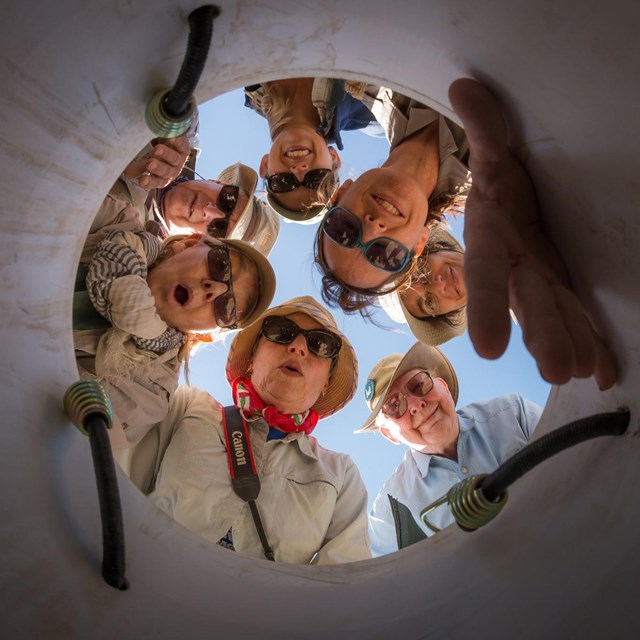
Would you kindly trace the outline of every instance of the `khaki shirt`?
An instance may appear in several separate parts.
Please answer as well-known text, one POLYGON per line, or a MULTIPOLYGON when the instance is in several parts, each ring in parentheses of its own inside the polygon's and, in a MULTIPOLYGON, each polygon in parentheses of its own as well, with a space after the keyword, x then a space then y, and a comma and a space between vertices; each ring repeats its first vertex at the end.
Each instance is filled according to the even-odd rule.
MULTIPOLYGON (((301 433, 289 434, 280 440, 267 441, 268 426, 261 418, 250 423, 251 443, 261 488, 257 503, 268 541, 274 552, 276 561, 295 564, 313 563, 330 564, 371 558, 366 517, 367 494, 358 470, 349 456, 324 449, 315 438, 301 433)), ((197 389, 182 387, 177 391, 169 417, 159 427, 159 433, 173 432, 161 462, 154 489, 148 496, 153 502, 185 527, 216 543, 231 530, 235 550, 243 555, 264 558, 263 551, 248 504, 234 493, 229 472, 221 410, 215 407, 209 395, 197 389)), ((146 458, 147 474, 154 460, 146 458)), ((133 476, 141 470, 131 469, 133 476)))
POLYGON ((468 168, 469 145, 464 131, 460 126, 419 102, 381 86, 375 94, 370 86, 363 99, 384 129, 392 149, 412 134, 438 120, 439 146, 439 168, 437 184, 430 198, 431 201, 443 194, 454 194, 464 195, 470 190, 471 174, 468 168))

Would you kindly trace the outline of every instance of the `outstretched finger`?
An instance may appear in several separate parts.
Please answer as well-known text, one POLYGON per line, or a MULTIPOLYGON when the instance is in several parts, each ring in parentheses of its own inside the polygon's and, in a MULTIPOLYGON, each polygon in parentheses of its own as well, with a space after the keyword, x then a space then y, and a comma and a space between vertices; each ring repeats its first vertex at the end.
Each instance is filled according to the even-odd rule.
POLYGON ((482 84, 470 78, 462 78, 453 82, 449 88, 449 98, 453 108, 461 120, 469 143, 471 158, 481 162, 490 162, 502 159, 508 150, 507 141, 507 128, 500 104, 493 94, 482 84))
POLYGON ((576 353, 573 339, 569 332, 549 274, 531 265, 520 265, 512 271, 510 287, 511 305, 521 325, 524 343, 536 362, 541 375, 547 381, 553 384, 565 384, 576 374, 576 353))
POLYGON ((470 197, 466 207, 464 237, 466 246, 464 273, 468 296, 467 308, 469 336, 478 354, 483 357, 493 359, 497 358, 506 350, 510 335, 509 294, 508 287, 510 267, 509 249, 499 228, 491 224, 487 218, 494 214, 493 203, 487 203, 470 197))

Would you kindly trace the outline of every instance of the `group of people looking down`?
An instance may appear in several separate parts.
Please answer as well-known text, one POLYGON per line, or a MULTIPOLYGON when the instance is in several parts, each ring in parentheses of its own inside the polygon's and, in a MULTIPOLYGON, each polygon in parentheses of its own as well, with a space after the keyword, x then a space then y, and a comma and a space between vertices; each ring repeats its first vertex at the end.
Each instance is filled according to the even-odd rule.
POLYGON ((479 355, 495 359, 506 349, 512 313, 522 325, 526 345, 545 380, 559 385, 574 377, 594 377, 601 390, 616 384, 616 364, 573 292, 563 261, 543 229, 532 180, 511 148, 501 105, 488 88, 473 79, 457 79, 449 89, 451 105, 462 125, 393 89, 361 82, 322 78, 293 78, 245 87, 245 105, 267 121, 272 145, 255 170, 239 162, 223 170, 215 180, 197 174, 197 122, 184 137, 154 140, 130 162, 104 199, 86 238, 75 282, 73 316, 75 354, 81 377, 100 381, 112 400, 115 420, 110 435, 114 456, 127 476, 158 507, 188 529, 231 551, 279 562, 331 564, 365 559, 399 549, 396 501, 406 506, 426 537, 454 522, 446 508, 436 512, 434 529, 420 523, 419 511, 467 476, 492 471, 529 442, 542 410, 517 392, 457 408, 459 390, 455 367, 438 347, 467 331, 479 355), (375 365, 365 380, 362 425, 350 425, 358 433, 375 433, 408 449, 403 462, 382 487, 367 515, 367 490, 351 457, 322 447, 314 435, 320 421, 340 411, 357 393, 358 355, 328 307, 369 319, 375 306, 384 309, 392 321, 405 323, 417 342, 404 354, 390 354, 375 365), (280 231, 281 221, 316 226, 312 253, 323 282, 318 297, 308 291, 273 306, 277 276, 268 259, 280 231), (225 373, 234 402, 226 408, 206 392, 178 382, 200 347, 230 335, 225 373), (343 130, 386 138, 391 148, 382 165, 340 182, 343 130), (464 247, 447 229, 447 215, 464 214, 464 247))

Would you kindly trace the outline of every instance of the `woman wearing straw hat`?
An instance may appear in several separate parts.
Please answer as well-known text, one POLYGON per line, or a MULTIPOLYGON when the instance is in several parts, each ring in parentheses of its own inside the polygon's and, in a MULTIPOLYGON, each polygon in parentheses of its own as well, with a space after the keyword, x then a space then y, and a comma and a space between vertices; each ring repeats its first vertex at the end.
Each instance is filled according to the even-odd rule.
POLYGON ((280 225, 279 216, 254 196, 258 180, 257 173, 248 166, 238 163, 225 168, 215 180, 202 179, 195 171, 191 158, 185 163, 190 148, 186 136, 172 139, 159 139, 153 147, 149 146, 130 163, 107 194, 91 226, 85 247, 85 251, 92 251, 108 232, 113 230, 138 231, 141 227, 161 237, 176 233, 198 232, 222 239, 244 240, 267 257, 276 241, 280 225))
POLYGON ((437 346, 463 333, 467 326, 466 302, 467 294, 463 273, 464 261, 464 249, 453 236, 440 227, 436 227, 431 233, 425 253, 418 258, 416 268, 410 277, 406 286, 378 299, 381 305, 391 319, 399 323, 407 323, 415 338, 428 345, 437 346))
POLYGON ((274 559, 279 562, 329 564, 370 558, 366 513, 367 494, 359 473, 349 456, 324 449, 311 434, 318 421, 338 411, 353 397, 357 382, 357 360, 352 346, 338 330, 332 315, 312 298, 307 296, 293 299, 264 313, 259 320, 236 335, 231 345, 226 371, 233 393, 235 407, 221 410, 207 393, 186 387, 177 395, 171 413, 160 432, 172 431, 173 435, 163 457, 150 499, 184 526, 210 540, 245 555, 274 559))

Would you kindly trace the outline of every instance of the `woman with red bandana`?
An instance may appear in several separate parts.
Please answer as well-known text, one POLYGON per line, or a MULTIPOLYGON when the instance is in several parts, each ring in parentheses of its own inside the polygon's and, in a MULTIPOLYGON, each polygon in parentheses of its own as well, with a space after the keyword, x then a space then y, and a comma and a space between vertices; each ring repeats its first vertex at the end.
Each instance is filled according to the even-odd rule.
POLYGON ((232 386, 234 402, 245 429, 238 436, 226 411, 221 411, 207 393, 186 387, 178 393, 169 417, 159 427, 160 433, 173 433, 161 461, 150 499, 184 526, 210 540, 241 554, 294 564, 330 564, 370 558, 366 516, 367 496, 360 474, 349 456, 324 449, 311 434, 318 421, 338 411, 353 397, 357 382, 357 360, 352 346, 338 330, 333 316, 310 296, 296 298, 270 309, 233 339, 227 362, 227 379, 232 386), (244 468, 249 460, 254 464, 261 491, 252 506, 235 492, 231 474, 238 472, 237 462, 244 468), (242 439, 250 440, 250 453, 242 449, 242 439))

